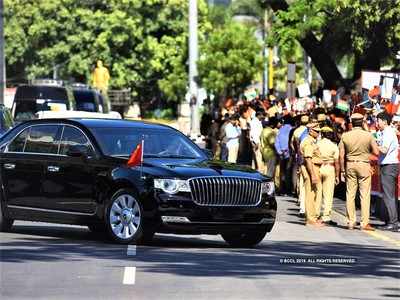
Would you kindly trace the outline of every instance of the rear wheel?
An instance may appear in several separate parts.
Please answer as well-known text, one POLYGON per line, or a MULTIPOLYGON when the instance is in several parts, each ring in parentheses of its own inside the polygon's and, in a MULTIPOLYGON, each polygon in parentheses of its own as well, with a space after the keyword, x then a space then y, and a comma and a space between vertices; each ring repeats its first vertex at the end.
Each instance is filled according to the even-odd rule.
POLYGON ((269 229, 265 228, 263 229, 259 229, 252 231, 235 231, 227 233, 222 233, 221 235, 224 240, 230 245, 234 247, 253 247, 261 242, 267 234, 268 230, 269 229))
POLYGON ((143 236, 143 209, 141 204, 135 197, 133 191, 126 189, 121 189, 115 193, 107 207, 106 214, 106 228, 109 235, 116 242, 124 244, 133 243, 139 243, 143 236))
POLYGON ((2 198, 0 195, 0 232, 6 232, 11 230, 14 220, 6 217, 4 212, 3 207, 4 204, 2 200, 2 198))

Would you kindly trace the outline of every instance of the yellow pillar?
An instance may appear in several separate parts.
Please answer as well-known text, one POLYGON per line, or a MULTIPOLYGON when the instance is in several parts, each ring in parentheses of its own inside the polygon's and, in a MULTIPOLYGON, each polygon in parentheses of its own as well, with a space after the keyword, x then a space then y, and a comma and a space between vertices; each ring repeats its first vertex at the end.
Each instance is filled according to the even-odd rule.
POLYGON ((269 48, 269 54, 268 56, 269 60, 268 81, 268 85, 269 89, 272 89, 274 87, 273 80, 274 75, 273 58, 274 53, 273 48, 269 48))

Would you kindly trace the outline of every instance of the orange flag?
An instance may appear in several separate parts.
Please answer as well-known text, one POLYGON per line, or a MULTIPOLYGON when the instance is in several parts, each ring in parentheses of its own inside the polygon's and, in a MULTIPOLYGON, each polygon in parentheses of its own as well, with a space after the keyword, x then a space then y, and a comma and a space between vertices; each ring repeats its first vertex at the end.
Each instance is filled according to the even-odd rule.
POLYGON ((141 143, 138 144, 136 148, 132 153, 127 163, 127 166, 132 167, 140 165, 143 163, 143 152, 144 140, 142 140, 141 143))

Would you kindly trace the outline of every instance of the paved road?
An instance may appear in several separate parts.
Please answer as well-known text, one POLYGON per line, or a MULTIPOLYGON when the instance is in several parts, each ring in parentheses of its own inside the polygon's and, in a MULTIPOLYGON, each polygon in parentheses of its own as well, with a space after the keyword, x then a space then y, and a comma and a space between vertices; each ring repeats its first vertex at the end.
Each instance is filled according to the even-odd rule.
POLYGON ((255 249, 230 249, 219 236, 179 236, 157 235, 152 246, 123 246, 110 244, 106 239, 92 234, 84 227, 63 226, 25 222, 17 222, 12 233, 1 233, 0 260, 1 299, 386 299, 400 298, 400 247, 395 240, 400 238, 400 234, 394 233, 387 239, 380 233, 374 236, 357 230, 349 231, 344 228, 344 219, 337 213, 334 218, 343 226, 318 229, 305 227, 296 215, 297 207, 291 198, 279 198, 279 219, 272 233, 255 249), (333 258, 350 259, 346 262, 330 264, 333 258))

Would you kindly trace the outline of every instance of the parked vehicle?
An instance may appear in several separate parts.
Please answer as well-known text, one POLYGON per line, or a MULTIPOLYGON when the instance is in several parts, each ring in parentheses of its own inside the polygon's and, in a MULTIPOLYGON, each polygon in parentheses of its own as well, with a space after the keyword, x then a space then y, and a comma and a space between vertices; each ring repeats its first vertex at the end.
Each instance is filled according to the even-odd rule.
POLYGON ((96 112, 105 113, 109 113, 109 106, 105 97, 101 93, 94 89, 91 89, 85 85, 79 84, 74 84, 73 87, 73 93, 76 105, 76 110, 79 111, 96 112))
POLYGON ((53 119, 74 118, 82 118, 103 119, 122 119, 122 117, 118 112, 112 111, 108 113, 89 112, 85 111, 41 111, 36 114, 36 115, 38 119, 53 119))
POLYGON ((1 181, 0 206, 0 230, 10 230, 14 220, 27 220, 86 225, 93 231, 106 232, 117 243, 136 243, 151 240, 155 232, 190 234, 220 234, 232 246, 253 246, 261 242, 274 225, 277 207, 272 180, 249 168, 211 160, 210 156, 180 132, 168 126, 133 121, 100 119, 55 119, 29 121, 16 126, 0 139, 0 177, 1 181), (144 140, 143 164, 132 167, 126 166, 133 149, 144 140))
POLYGON ((22 85, 17 88, 12 109, 12 114, 15 121, 20 122, 34 119, 36 118, 35 114, 40 111, 65 111, 73 109, 73 96, 69 93, 65 87, 53 85, 22 85))
POLYGON ((4 106, 5 105, 0 104, 0 137, 6 132, 14 126, 14 123, 11 114, 10 110, 4 106))

